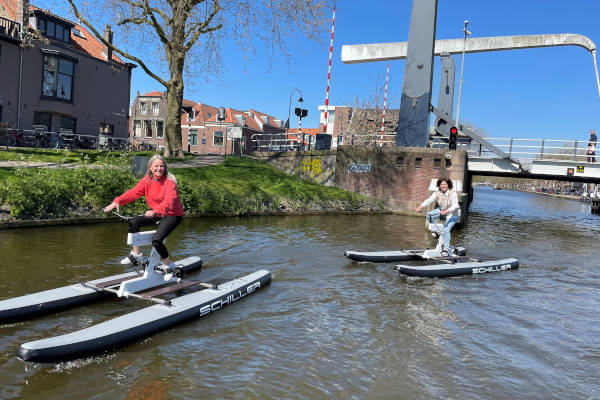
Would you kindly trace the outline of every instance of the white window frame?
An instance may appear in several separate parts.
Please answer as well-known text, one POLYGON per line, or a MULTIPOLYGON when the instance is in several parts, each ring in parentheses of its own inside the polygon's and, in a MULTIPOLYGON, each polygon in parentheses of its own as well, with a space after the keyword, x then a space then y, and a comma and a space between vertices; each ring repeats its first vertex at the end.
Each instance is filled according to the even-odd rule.
POLYGON ((222 147, 224 146, 224 132, 222 131, 213 131, 213 146, 222 147), (217 142, 217 137, 220 137, 220 144, 218 143, 217 142))
POLYGON ((151 138, 153 137, 153 133, 152 120, 144 120, 144 137, 147 138, 151 138), (151 134, 149 135, 148 136, 148 131, 151 134))
POLYGON ((156 138, 164 138, 164 121, 162 120, 157 120, 155 121, 156 127, 156 138), (160 130, 159 127, 159 123, 160 125, 160 130))
POLYGON ((133 125, 134 137, 139 138, 141 138, 142 132, 142 127, 141 120, 134 120, 134 121, 133 125))

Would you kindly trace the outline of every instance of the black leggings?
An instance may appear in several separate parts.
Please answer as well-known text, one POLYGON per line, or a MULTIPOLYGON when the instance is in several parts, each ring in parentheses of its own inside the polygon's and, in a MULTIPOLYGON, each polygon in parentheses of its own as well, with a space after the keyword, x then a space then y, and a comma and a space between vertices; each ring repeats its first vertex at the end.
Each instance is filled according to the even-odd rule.
POLYGON ((158 252, 163 260, 164 259, 168 258, 169 254, 167 249, 163 242, 164 239, 178 226, 182 219, 182 216, 147 217, 144 215, 133 217, 129 222, 129 233, 136 233, 140 231, 140 227, 148 225, 152 225, 159 221, 160 222, 152 238, 152 245, 158 252))

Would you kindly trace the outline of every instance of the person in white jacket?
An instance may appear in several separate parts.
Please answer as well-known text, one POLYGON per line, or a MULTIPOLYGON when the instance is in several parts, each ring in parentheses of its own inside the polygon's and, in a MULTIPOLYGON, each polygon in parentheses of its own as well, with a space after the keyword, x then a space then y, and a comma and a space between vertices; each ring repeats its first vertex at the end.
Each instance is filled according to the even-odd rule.
POLYGON ((442 255, 447 255, 450 248, 450 231, 458 220, 458 215, 454 214, 459 208, 457 193, 453 189, 453 185, 451 180, 446 178, 440 178, 436 184, 438 190, 434 193, 415 209, 416 212, 421 212, 424 207, 436 201, 437 206, 434 210, 427 212, 427 218, 431 223, 434 218, 438 218, 442 221, 444 221, 444 231, 442 234, 443 244, 442 255))

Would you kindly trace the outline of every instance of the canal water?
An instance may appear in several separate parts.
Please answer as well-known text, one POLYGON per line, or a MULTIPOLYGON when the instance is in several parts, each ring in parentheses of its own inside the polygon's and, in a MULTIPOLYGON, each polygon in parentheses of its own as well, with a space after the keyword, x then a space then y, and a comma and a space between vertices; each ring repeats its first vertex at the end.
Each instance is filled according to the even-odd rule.
MULTIPOLYGON (((579 399, 600 398, 600 322, 600 217, 590 214, 589 205, 544 195, 477 188, 466 227, 454 229, 453 243, 464 245, 474 258, 516 257, 522 262, 519 270, 478 276, 441 279, 404 278, 393 271, 393 264, 355 264, 343 256, 344 250, 381 250, 419 248, 436 244, 425 229, 423 218, 394 215, 356 216, 316 216, 186 219, 167 241, 176 259, 199 254, 205 261, 200 277, 207 279, 233 278, 264 268, 274 273, 271 285, 211 315, 184 324, 104 356, 53 365, 23 363, 15 355, 20 343, 74 331, 146 306, 135 300, 109 300, 25 322, 0 326, 0 399, 249 399, 516 399, 579 399)), ((4 260, 0 265, 0 295, 2 299, 123 272, 118 260, 127 252, 123 222, 96 225, 51 227, 0 231, 0 250, 4 260)))

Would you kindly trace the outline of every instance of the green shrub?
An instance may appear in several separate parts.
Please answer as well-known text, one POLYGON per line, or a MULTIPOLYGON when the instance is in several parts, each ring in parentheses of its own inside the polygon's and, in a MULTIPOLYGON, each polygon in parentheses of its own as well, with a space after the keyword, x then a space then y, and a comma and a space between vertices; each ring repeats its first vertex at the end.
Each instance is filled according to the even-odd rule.
MULTIPOLYGON (((228 157, 224 163, 200 168, 173 169, 178 179, 179 193, 186 213, 236 214, 240 215, 268 211, 276 211, 283 207, 301 211, 316 208, 320 205, 328 207, 335 203, 356 209, 364 205, 365 197, 336 188, 322 186, 310 181, 286 174, 265 163, 246 158, 228 157)), ((21 169, 0 169, 0 204, 9 204, 12 217, 19 219, 59 218, 69 216, 104 216, 102 208, 110 203, 114 198, 134 186, 138 180, 132 176, 126 168, 105 166, 100 168, 52 169, 25 168, 21 169)), ((138 215, 148 209, 145 199, 139 199, 133 203, 120 209, 122 215, 138 215)), ((385 209, 384 202, 370 202, 375 208, 385 209)), ((107 152, 103 157, 110 157, 107 152)))

